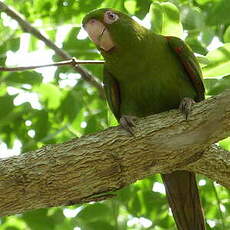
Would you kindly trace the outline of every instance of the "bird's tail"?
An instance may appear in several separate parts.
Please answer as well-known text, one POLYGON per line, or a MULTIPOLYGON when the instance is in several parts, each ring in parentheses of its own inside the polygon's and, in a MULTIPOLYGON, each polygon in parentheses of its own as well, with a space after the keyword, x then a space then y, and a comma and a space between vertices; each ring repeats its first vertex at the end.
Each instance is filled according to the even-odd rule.
POLYGON ((175 220, 178 230, 205 230, 205 222, 200 200, 197 186, 194 173, 186 171, 176 171, 169 174, 162 174, 162 178, 166 189, 167 198, 175 220))

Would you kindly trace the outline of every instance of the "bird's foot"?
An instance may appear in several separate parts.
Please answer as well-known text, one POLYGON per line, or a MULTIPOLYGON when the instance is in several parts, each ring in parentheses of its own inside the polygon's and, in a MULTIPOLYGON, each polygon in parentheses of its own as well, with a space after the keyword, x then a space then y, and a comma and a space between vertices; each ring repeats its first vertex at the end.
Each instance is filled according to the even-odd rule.
POLYGON ((133 128, 135 125, 135 121, 137 118, 138 117, 127 115, 123 115, 120 119, 120 124, 122 128, 123 128, 129 133, 133 136, 134 136, 134 132, 133 128))
POLYGON ((186 119, 187 120, 192 108, 192 105, 196 103, 195 102, 192 98, 186 97, 182 99, 179 106, 179 110, 183 113, 181 114, 184 114, 186 119))

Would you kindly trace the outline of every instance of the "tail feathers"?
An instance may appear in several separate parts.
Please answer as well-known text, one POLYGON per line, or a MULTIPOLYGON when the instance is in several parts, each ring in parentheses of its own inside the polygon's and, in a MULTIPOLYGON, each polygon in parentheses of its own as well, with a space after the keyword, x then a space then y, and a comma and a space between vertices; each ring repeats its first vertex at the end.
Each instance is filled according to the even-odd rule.
POLYGON ((170 174, 162 174, 162 178, 165 185, 167 197, 170 206, 177 226, 178 230, 205 230, 205 222, 200 200, 197 186, 194 173, 186 171, 177 171, 170 174))

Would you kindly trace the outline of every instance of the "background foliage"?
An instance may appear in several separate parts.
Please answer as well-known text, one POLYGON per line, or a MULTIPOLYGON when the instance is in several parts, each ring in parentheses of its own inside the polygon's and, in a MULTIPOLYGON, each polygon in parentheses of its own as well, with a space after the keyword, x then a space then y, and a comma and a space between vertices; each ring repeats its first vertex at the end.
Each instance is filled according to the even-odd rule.
MULTIPOLYGON (((172 0, 168 1, 140 0, 27 0, 5 0, 4 3, 15 8, 19 12, 31 23, 71 55, 79 59, 101 59, 93 44, 85 36, 81 29, 81 20, 86 13, 95 8, 106 7, 116 8, 131 15, 134 15, 157 33, 176 35, 182 37, 191 47, 196 54, 203 55, 199 57, 204 73, 207 97, 215 95, 230 87, 230 0, 172 0)), ((8 156, 35 149, 47 144, 64 142, 72 138, 104 129, 114 123, 108 111, 105 101, 99 96, 98 91, 87 83, 70 67, 51 68, 38 71, 10 72, 0 72, 0 156, 5 157, 7 152, 8 156)), ((81 230, 114 230, 149 229, 160 230, 165 229, 172 230, 176 229, 167 205, 161 180, 158 174, 144 180, 140 181, 117 192, 117 199, 77 206, 54 208, 37 210, 18 215, 0 218, 0 230, 22 230, 26 229, 37 230, 81 230)), ((14 65, 47 63, 52 60, 60 60, 51 50, 44 46, 42 42, 27 33, 23 33, 18 24, 4 13, 0 12, 0 65, 14 65)), ((201 196, 207 220, 207 229, 223 230, 230 229, 230 192, 222 187, 201 176, 198 176, 201 196)), ((92 66, 85 67, 101 81, 102 75, 102 66, 98 65, 92 66)), ((224 148, 230 150, 230 140, 229 138, 218 143, 224 148)))

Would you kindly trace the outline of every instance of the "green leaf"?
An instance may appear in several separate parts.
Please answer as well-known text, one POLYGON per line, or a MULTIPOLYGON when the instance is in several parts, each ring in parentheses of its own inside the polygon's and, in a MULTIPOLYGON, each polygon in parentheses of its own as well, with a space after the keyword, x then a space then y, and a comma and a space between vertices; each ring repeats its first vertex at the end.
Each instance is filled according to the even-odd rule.
POLYGON ((83 106, 83 101, 81 100, 82 98, 81 92, 76 91, 72 90, 73 91, 69 91, 68 93, 62 101, 60 106, 58 110, 60 111, 61 119, 67 118, 70 122, 74 120, 75 119, 82 108, 83 106))
POLYGON ((151 18, 151 29, 156 33, 160 33, 162 32, 163 22, 163 8, 159 2, 153 2, 151 5, 150 9, 150 13, 149 11, 151 18))
POLYGON ((95 204, 90 204, 85 207, 81 210, 77 216, 77 220, 78 219, 82 221, 89 222, 94 222, 99 220, 102 219, 106 221, 109 221, 111 217, 112 213, 108 206, 102 203, 93 203, 95 204))
POLYGON ((204 79, 205 87, 206 91, 206 95, 207 94, 211 96, 217 95, 224 91, 224 90, 229 89, 230 89, 230 76, 225 76, 225 77, 218 79, 204 79))
POLYGON ((7 46, 9 50, 16 51, 19 49, 20 43, 20 38, 12 38, 7 42, 7 46))
POLYGON ((220 0, 215 4, 213 6, 212 4, 208 13, 207 20, 207 24, 212 25, 216 25, 216 24, 220 25, 221 24, 225 24, 230 23, 230 16, 229 18, 230 7, 229 0, 220 0))
POLYGON ((103 230, 101 229, 106 230, 118 230, 114 228, 116 227, 114 227, 108 222, 103 221, 103 217, 102 219, 94 222, 89 222, 81 227, 84 227, 81 229, 86 230, 103 230))
POLYGON ((226 150, 230 151, 230 137, 227 138, 219 142, 219 145, 226 150))
POLYGON ((59 88, 53 84, 42 84, 41 86, 36 88, 35 90, 40 96, 42 102, 46 104, 47 108, 52 109, 56 109, 60 106, 62 95, 62 94, 59 88))
POLYGON ((2 123, 2 120, 7 119, 7 117, 13 110, 14 109, 13 100, 15 97, 16 96, 12 96, 5 94, 7 95, 5 95, 1 97, 0 98, 0 119, 2 123))
POLYGON ((197 59, 200 64, 201 65, 205 66, 205 65, 209 64, 209 60, 204 56, 196 56, 197 59))
POLYGON ((27 224, 30 228, 30 229, 37 230, 52 230, 56 229, 54 227, 55 225, 52 219, 53 218, 48 217, 47 213, 47 209, 39 209, 37 210, 32 212, 28 212, 24 213, 22 217, 27 224))
POLYGON ((35 130, 35 138, 38 142, 39 141, 43 138, 48 134, 48 131, 50 127, 49 119, 49 115, 47 111, 42 110, 40 111, 36 111, 33 116, 34 117, 33 122, 33 126, 35 130))
POLYGON ((214 77, 225 76, 230 74, 230 43, 226 43, 221 47, 209 52, 206 56, 208 58, 209 62, 209 64, 202 68, 204 77, 214 77))
POLYGON ((180 16, 178 8, 173 4, 168 2, 159 3, 157 2, 153 2, 150 9, 151 22, 153 29, 153 31, 155 31, 162 34, 163 35, 171 35, 175 36, 180 37, 183 35, 183 30, 182 25, 180 21, 180 16))
POLYGON ((42 76, 41 74, 34 71, 24 71, 22 72, 13 72, 9 73, 7 77, 6 77, 4 81, 10 85, 26 84, 37 85, 35 84, 40 84, 42 81, 42 76))
POLYGON ((198 4, 203 5, 207 4, 208 3, 217 2, 220 0, 195 0, 198 4))
POLYGON ((129 13, 133 15, 135 13, 136 9, 136 3, 138 3, 134 0, 128 0, 124 2, 124 6, 129 13))
POLYGON ((230 43, 230 24, 225 31, 223 38, 225 43, 230 43))
POLYGON ((182 6, 181 17, 182 21, 184 28, 184 29, 189 30, 199 29, 199 30, 203 28, 205 24, 204 23, 204 17, 202 13, 199 8, 195 8, 195 7, 192 8, 188 6, 184 6, 183 8, 182 6))
POLYGON ((185 41, 186 41, 187 44, 192 48, 193 52, 195 52, 202 55, 206 55, 207 54, 207 50, 206 49, 198 39, 196 35, 192 36, 188 36, 185 41))
POLYGON ((215 35, 215 31, 211 28, 210 27, 206 27, 204 28, 203 28, 200 34, 202 43, 206 46, 208 46, 212 41, 215 35))
POLYGON ((96 8, 104 1, 102 0, 94 0, 92 4, 92 1, 86 0, 78 0, 80 9, 84 12, 88 12, 95 9, 96 8))
POLYGON ((142 1, 136 0, 136 8, 135 15, 140 18, 144 18, 148 12, 151 4, 153 2, 150 0, 146 0, 142 1))
POLYGON ((6 44, 4 44, 0 46, 0 65, 3 66, 5 65, 6 57, 7 59, 6 53, 7 49, 6 44))

